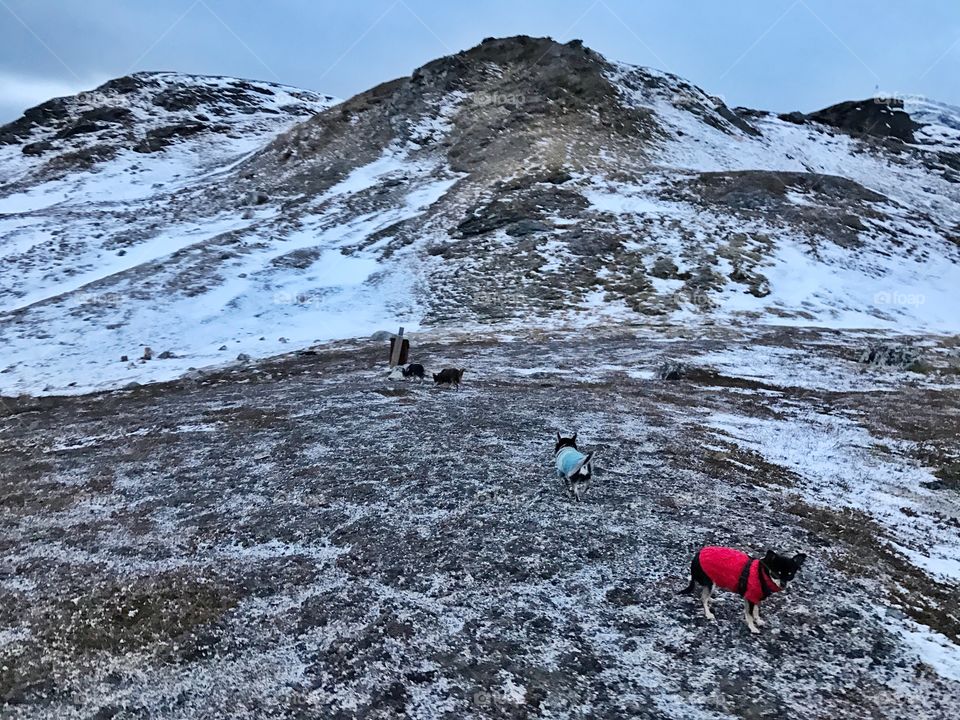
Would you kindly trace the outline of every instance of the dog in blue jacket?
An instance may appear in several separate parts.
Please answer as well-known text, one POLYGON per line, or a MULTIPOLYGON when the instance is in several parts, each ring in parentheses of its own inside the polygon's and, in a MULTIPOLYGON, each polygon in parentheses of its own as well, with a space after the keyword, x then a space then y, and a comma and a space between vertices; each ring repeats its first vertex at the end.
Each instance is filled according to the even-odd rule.
POLYGON ((570 437, 563 437, 557 431, 555 450, 555 462, 557 476, 563 479, 567 491, 579 502, 582 498, 582 494, 589 488, 592 476, 592 452, 585 454, 579 451, 576 444, 577 436, 576 432, 570 437))

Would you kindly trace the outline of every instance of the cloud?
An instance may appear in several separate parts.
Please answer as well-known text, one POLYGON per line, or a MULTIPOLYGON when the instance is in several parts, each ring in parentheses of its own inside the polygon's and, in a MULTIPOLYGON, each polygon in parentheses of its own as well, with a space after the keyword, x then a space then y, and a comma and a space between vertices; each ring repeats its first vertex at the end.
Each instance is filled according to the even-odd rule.
POLYGON ((92 88, 102 83, 102 79, 92 78, 87 81, 31 75, 0 68, 0 122, 5 122, 14 118, 25 110, 52 98, 71 95, 86 89, 92 88))

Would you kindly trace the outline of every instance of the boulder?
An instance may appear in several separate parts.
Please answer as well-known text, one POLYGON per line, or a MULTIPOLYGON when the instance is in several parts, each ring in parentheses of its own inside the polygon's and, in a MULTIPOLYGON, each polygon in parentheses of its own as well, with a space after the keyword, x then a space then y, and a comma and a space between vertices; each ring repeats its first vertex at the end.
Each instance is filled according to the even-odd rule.
POLYGON ((865 364, 884 367, 900 367, 905 368, 912 365, 920 359, 920 353, 916 349, 909 345, 889 343, 878 343, 867 348, 860 355, 859 362, 865 364))
POLYGON ((506 232, 510 237, 521 237, 540 232, 547 232, 551 230, 551 227, 542 222, 531 219, 522 219, 507 227, 506 232))
POLYGON ((912 120, 909 114, 903 111, 903 102, 897 99, 872 98, 859 101, 849 101, 840 103, 809 114, 805 117, 811 120, 825 124, 851 134, 893 138, 910 143, 915 142, 914 132, 923 126, 912 120))
POLYGON ((657 377, 662 380, 667 381, 675 381, 680 379, 687 373, 687 368, 681 363, 670 360, 661 365, 657 372, 657 377))
POLYGON ((258 191, 248 191, 246 198, 246 205, 261 205, 267 203, 270 198, 268 194, 262 191, 256 190, 258 191))
POLYGON ((653 277, 661 279, 667 279, 676 278, 679 270, 678 266, 670 258, 665 256, 660 256, 654 263, 649 273, 653 277))

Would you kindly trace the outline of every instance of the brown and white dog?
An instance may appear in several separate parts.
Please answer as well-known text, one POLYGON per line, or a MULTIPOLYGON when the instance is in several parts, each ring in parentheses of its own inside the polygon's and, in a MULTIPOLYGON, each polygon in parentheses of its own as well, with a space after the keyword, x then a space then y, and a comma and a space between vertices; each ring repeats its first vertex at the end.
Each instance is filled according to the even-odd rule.
POLYGON ((783 589, 801 567, 807 556, 801 552, 790 558, 769 550, 763 559, 751 558, 741 551, 726 547, 708 546, 700 549, 691 562, 691 583, 680 593, 689 595, 698 584, 702 587, 701 598, 705 616, 712 621, 715 617, 708 606, 715 586, 741 595, 745 602, 744 612, 745 620, 751 633, 759 633, 758 625, 764 624, 759 615, 759 603, 770 595, 783 589))

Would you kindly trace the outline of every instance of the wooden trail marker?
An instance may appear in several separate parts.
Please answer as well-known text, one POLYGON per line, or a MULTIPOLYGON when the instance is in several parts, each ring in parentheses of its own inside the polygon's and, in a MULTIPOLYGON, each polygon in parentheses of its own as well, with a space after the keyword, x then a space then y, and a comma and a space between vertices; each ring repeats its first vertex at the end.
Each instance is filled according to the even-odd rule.
POLYGON ((409 350, 409 339, 403 339, 404 329, 401 325, 396 337, 391 338, 390 351, 390 367, 394 367, 399 364, 405 364, 409 350))

